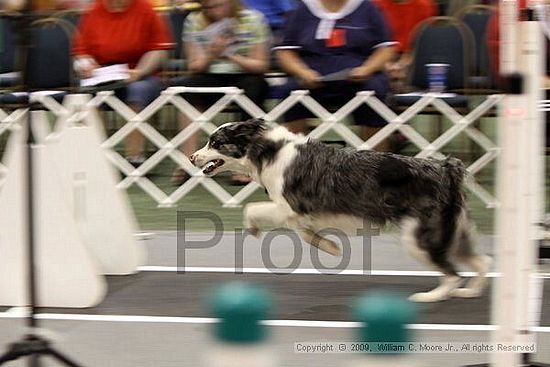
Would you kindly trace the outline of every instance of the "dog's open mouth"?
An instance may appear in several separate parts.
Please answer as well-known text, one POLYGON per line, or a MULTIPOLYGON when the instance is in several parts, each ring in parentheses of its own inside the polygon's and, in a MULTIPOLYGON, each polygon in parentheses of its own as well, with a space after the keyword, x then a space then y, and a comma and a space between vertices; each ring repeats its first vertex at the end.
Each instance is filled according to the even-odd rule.
POLYGON ((224 160, 220 159, 215 159, 210 161, 204 166, 203 171, 204 174, 209 174, 213 172, 216 169, 220 167, 225 163, 224 160))

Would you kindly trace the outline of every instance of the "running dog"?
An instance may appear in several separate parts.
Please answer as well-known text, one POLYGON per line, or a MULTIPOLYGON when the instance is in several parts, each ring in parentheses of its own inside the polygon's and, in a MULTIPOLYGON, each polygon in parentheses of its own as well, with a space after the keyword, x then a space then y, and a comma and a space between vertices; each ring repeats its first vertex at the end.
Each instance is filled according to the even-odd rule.
POLYGON ((462 186, 466 171, 462 162, 454 157, 445 160, 421 159, 387 153, 336 147, 292 133, 283 127, 269 124, 259 118, 247 121, 224 124, 211 134, 206 145, 191 156, 190 161, 208 176, 224 171, 233 171, 247 174, 264 187, 272 201, 247 204, 244 211, 244 227, 256 236, 263 226, 286 227, 297 231, 306 242, 334 255, 340 255, 340 249, 335 243, 319 234, 322 229, 335 228, 355 236, 365 221, 381 225, 387 222, 397 223, 402 229, 402 242, 415 258, 443 273, 440 285, 431 291, 413 294, 410 299, 417 302, 434 302, 454 297, 471 298, 480 296, 486 283, 485 276, 491 264, 490 257, 478 254, 474 247, 475 234, 474 227, 468 218, 462 186), (477 273, 465 287, 461 287, 462 281, 456 270, 457 263, 464 263, 477 273))

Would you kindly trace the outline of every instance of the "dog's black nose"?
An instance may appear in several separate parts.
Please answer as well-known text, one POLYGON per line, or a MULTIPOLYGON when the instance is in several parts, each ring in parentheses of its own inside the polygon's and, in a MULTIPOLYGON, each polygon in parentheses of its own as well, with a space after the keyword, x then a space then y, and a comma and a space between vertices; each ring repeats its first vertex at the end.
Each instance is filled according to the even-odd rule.
POLYGON ((189 158, 190 162, 193 164, 195 164, 195 161, 196 157, 193 153, 189 158))

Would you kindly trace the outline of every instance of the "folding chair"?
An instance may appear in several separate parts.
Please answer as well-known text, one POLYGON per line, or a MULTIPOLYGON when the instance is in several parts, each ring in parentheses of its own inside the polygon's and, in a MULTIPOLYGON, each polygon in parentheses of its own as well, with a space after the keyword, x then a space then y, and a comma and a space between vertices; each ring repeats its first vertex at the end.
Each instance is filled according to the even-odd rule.
POLYGON ((17 19, 17 14, 9 13, 0 13, 0 88, 4 89, 5 88, 15 87, 20 81, 20 74, 16 72, 16 35, 15 31, 17 19))
MULTIPOLYGON (((419 101, 428 90, 429 84, 426 64, 440 63, 449 64, 447 79, 447 93, 439 97, 460 113, 468 113, 469 99, 464 93, 468 87, 468 79, 469 73, 472 69, 473 52, 473 36, 470 30, 457 19, 450 17, 431 17, 420 24, 417 29, 413 47, 413 61, 408 72, 407 89, 409 93, 396 94, 388 98, 388 105, 395 111, 400 113, 419 101)), ((422 114, 438 115, 438 132, 442 132, 442 117, 441 112, 431 106, 427 106, 422 112, 422 114)))
POLYGON ((489 94, 496 93, 490 70, 490 61, 487 43, 487 29, 488 23, 496 8, 488 5, 473 5, 464 8, 456 15, 472 32, 474 39, 475 54, 476 56, 471 75, 468 82, 470 88, 474 89, 476 94, 489 94))
MULTIPOLYGON (((54 99, 61 101, 66 94, 74 88, 74 80, 72 68, 72 59, 70 51, 74 27, 65 20, 53 18, 46 18, 31 23, 31 30, 32 45, 29 49, 25 62, 29 90, 33 92, 48 92, 54 99)), ((15 108, 27 102, 29 97, 27 93, 15 92, 11 92, 0 95, 0 104, 8 108, 15 108)))

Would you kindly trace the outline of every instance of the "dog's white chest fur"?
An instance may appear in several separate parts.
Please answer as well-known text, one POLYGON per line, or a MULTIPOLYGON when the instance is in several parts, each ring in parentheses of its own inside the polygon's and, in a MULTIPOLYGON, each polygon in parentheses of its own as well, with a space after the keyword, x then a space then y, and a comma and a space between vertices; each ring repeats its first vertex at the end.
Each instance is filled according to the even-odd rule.
POLYGON ((279 202, 284 199, 283 195, 285 171, 291 164, 297 154, 296 149, 294 144, 287 144, 278 152, 277 157, 274 162, 266 166, 259 175, 258 180, 266 189, 271 200, 275 202, 279 202))

